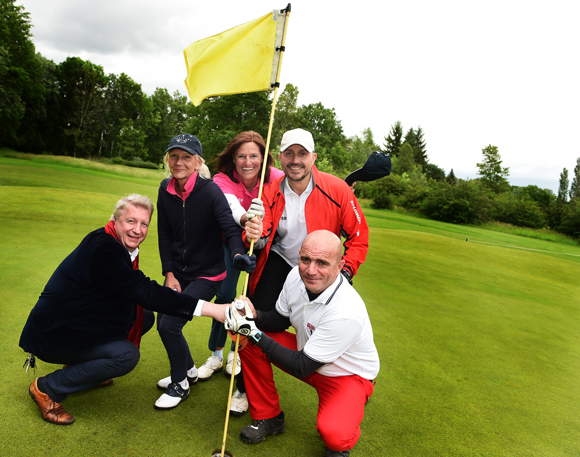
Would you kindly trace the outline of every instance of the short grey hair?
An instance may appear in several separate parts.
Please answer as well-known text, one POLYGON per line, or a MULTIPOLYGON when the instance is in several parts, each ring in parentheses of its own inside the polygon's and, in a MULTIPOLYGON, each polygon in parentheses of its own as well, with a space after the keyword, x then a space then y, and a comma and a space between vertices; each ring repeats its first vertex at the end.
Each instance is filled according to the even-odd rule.
POLYGON ((133 193, 126 196, 121 199, 116 203, 113 214, 111 217, 111 220, 118 220, 127 210, 130 205, 141 208, 150 212, 150 217, 152 217, 154 209, 154 205, 148 197, 143 195, 133 193))

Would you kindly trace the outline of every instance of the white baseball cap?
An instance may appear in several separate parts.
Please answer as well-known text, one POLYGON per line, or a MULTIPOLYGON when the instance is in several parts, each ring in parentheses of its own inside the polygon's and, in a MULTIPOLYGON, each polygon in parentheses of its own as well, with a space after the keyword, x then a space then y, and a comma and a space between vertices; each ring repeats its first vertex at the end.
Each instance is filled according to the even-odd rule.
POLYGON ((308 152, 313 153, 314 151, 314 142, 312 134, 304 129, 299 128, 285 132, 282 138, 280 149, 280 153, 284 151, 289 147, 295 144, 303 146, 308 152))

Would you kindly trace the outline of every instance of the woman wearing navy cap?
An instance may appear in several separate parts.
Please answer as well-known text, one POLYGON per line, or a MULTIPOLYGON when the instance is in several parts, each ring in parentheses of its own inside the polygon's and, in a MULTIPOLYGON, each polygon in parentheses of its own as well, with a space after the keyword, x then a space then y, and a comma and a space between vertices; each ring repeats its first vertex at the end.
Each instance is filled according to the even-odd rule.
MULTIPOLYGON (((214 297, 226 275, 226 268, 222 243, 222 233, 232 255, 232 261, 236 269, 251 272, 255 267, 255 256, 247 256, 238 225, 234 222, 229 205, 222 191, 209 177, 202 156, 202 145, 194 135, 180 134, 172 139, 167 147, 164 163, 171 176, 161 182, 158 197, 158 231, 159 247, 165 286, 177 291, 209 301, 214 297)), ((155 408, 166 409, 175 407, 189 395, 190 384, 197 382, 197 369, 181 330, 187 321, 179 317, 158 314, 157 327, 169 358, 171 369, 170 376, 159 381, 157 386, 166 391, 155 403, 155 408)), ((251 238, 260 234, 246 233, 251 238)))

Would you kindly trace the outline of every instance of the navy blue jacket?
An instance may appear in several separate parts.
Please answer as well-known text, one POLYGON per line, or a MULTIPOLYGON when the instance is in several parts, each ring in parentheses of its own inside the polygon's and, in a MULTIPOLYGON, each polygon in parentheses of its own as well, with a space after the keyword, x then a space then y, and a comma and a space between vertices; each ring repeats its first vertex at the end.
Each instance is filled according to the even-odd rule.
POLYGON ((179 196, 168 193, 167 188, 171 178, 162 181, 159 190, 157 203, 158 213, 158 240, 163 274, 173 271, 189 281, 199 277, 212 277, 223 273, 226 269, 224 260, 223 235, 233 256, 247 253, 241 236, 241 229, 234 221, 230 207, 221 189, 212 181, 198 176, 194 188, 184 202, 179 196))
POLYGON ((129 253, 120 242, 101 228, 88 234, 74 251, 66 257, 53 274, 28 318, 20 339, 20 345, 25 351, 40 354, 65 354, 86 352, 96 345, 127 338, 136 314, 136 303, 147 309, 181 317, 191 320, 197 303, 197 298, 175 292, 152 281, 141 272, 133 269, 129 253))

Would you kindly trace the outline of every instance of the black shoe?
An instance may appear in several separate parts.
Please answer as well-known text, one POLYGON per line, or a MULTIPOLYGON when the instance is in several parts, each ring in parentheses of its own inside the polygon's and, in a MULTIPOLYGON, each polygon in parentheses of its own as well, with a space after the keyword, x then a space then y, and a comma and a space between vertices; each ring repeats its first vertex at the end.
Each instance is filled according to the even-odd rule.
POLYGON ((284 414, 282 411, 279 415, 273 418, 261 420, 253 420, 252 424, 243 428, 240 435, 241 439, 245 442, 254 444, 265 440, 267 435, 277 435, 283 433, 285 429, 285 419, 284 414))
POLYGON ((327 447, 325 452, 324 457, 348 457, 350 454, 350 450, 342 451, 336 451, 332 450, 327 447))

